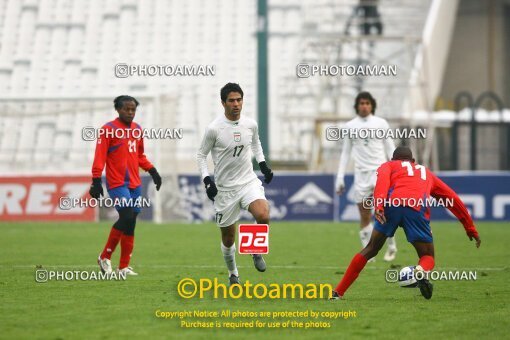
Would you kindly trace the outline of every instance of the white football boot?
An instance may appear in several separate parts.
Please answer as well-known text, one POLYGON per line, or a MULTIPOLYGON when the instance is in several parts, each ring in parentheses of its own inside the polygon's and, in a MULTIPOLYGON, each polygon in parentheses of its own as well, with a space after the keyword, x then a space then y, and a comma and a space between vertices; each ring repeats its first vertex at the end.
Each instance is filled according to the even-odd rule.
POLYGON ((385 261, 389 262, 394 260, 396 256, 397 251, 396 247, 388 247, 384 256, 384 261, 385 261))
POLYGON ((99 266, 102 273, 111 274, 112 272, 112 268, 110 259, 106 259, 108 258, 102 259, 100 254, 97 261, 99 266))
POLYGON ((127 266, 129 267, 121 268, 123 269, 118 269, 118 273, 121 275, 126 276, 136 276, 139 274, 135 272, 134 272, 132 268, 132 267, 127 266))

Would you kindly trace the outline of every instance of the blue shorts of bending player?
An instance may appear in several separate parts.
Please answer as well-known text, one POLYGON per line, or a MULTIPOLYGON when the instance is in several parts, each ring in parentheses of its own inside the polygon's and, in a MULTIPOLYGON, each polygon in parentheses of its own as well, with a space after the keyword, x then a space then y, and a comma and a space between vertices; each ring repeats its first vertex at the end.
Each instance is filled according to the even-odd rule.
POLYGON ((131 189, 126 186, 121 186, 108 190, 109 197, 114 200, 114 206, 117 211, 123 208, 128 207, 133 207, 135 213, 139 213, 141 210, 141 186, 131 189))
POLYGON ((403 228, 409 243, 416 242, 432 243, 433 241, 429 220, 426 219, 423 212, 414 210, 414 209, 407 207, 389 207, 385 209, 386 224, 382 224, 376 220, 374 226, 376 230, 384 234, 388 237, 394 236, 396 230, 399 226, 403 228))

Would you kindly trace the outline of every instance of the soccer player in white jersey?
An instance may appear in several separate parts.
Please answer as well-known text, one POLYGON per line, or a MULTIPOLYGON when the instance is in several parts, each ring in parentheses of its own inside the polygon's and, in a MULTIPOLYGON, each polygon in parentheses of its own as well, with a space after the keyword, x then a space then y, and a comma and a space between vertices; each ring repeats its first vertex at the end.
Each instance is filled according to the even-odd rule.
MULTIPOLYGON (((375 100, 369 92, 361 92, 356 96, 354 108, 358 116, 345 124, 344 128, 349 132, 344 140, 336 181, 336 190, 338 195, 341 195, 345 190, 344 176, 347 165, 351 157, 351 153, 354 160, 354 199, 358 206, 360 214, 360 237, 363 248, 368 244, 373 229, 372 216, 372 209, 368 207, 364 207, 362 202, 364 198, 372 197, 376 181, 376 170, 382 164, 391 159, 395 146, 392 138, 375 138, 375 130, 370 131, 366 129, 372 129, 385 130, 389 129, 389 125, 385 119, 375 116, 376 104, 375 100), (360 136, 369 138, 359 139, 360 136)), ((384 261, 391 261, 395 259, 397 249, 394 237, 388 238, 388 247, 384 257, 384 261)))
MULTIPOLYGON (((266 164, 258 133, 258 126, 255 120, 241 116, 243 101, 243 92, 240 86, 234 83, 228 83, 220 91, 221 101, 224 108, 224 113, 211 122, 208 126, 197 154, 198 165, 209 199, 213 200, 216 213, 216 224, 220 227, 222 240, 221 245, 221 250, 228 269, 230 284, 240 284, 238 271, 235 260, 236 247, 235 242, 235 224, 239 219, 241 209, 248 210, 259 224, 269 224, 269 206, 264 194, 264 189, 261 182, 253 170, 252 157, 255 157, 264 176, 265 183, 270 183, 273 177, 273 173, 266 164), (211 151, 214 167, 215 182, 209 175, 206 158, 211 151)), ((252 255, 256 269, 261 272, 266 271, 266 264, 261 255, 252 255)))

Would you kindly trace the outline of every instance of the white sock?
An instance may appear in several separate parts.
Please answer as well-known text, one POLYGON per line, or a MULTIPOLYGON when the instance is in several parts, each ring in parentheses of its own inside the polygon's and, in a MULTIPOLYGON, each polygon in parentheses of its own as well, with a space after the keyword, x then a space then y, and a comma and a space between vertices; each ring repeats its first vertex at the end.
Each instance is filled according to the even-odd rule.
POLYGON ((227 266, 229 274, 229 276, 233 274, 236 276, 239 276, 236 264, 235 259, 236 248, 235 243, 229 248, 224 246, 222 242, 221 244, 221 248, 225 262, 227 266))
POLYGON ((394 237, 391 237, 387 238, 387 240, 388 248, 396 251, 397 250, 396 241, 394 237))
POLYGON ((369 242, 373 228, 373 224, 371 223, 370 223, 361 229, 359 233, 361 242, 362 243, 362 247, 365 248, 369 242))

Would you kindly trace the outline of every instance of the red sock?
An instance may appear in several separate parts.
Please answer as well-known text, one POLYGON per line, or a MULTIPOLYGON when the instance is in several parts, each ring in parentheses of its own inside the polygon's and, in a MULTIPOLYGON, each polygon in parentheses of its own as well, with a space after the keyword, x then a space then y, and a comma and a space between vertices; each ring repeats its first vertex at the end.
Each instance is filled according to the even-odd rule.
POLYGON ((119 269, 122 269, 128 267, 134 245, 134 236, 132 235, 125 235, 123 234, 121 238, 121 251, 119 269))
POLYGON ((354 281, 355 281, 359 274, 363 269, 367 262, 367 260, 364 256, 359 253, 357 253, 353 258, 343 277, 341 281, 338 285, 335 290, 340 296, 343 296, 345 292, 354 281))
POLYGON ((122 235, 122 231, 112 227, 106 244, 100 256, 101 256, 102 259, 107 258, 107 259, 111 259, 112 254, 120 240, 122 235))
POLYGON ((428 255, 423 255, 419 260, 419 265, 424 269, 422 270, 428 271, 432 270, 434 268, 435 262, 433 257, 428 255))

